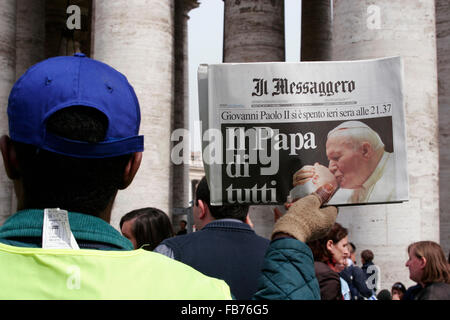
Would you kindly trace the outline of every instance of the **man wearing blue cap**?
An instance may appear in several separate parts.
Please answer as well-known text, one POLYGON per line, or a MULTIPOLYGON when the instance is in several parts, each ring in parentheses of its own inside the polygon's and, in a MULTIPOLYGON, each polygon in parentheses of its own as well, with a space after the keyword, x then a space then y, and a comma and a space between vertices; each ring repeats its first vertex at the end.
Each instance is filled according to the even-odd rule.
POLYGON ((231 299, 228 286, 223 281, 207 277, 185 265, 144 250, 132 251, 132 244, 109 224, 112 206, 118 190, 126 188, 132 181, 140 165, 143 148, 143 136, 138 135, 140 120, 140 109, 134 90, 123 75, 107 65, 79 54, 72 57, 55 57, 34 65, 16 82, 10 94, 8 106, 9 135, 1 137, 0 144, 7 176, 13 180, 18 202, 18 212, 11 216, 0 229, 0 298, 7 299, 174 299, 231 299))
MULTIPOLYGON (((112 206, 118 190, 126 188, 132 181, 139 168, 143 149, 143 137, 138 134, 140 122, 140 108, 134 91, 124 76, 106 64, 87 58, 82 53, 71 57, 58 57, 48 59, 31 67, 15 84, 10 94, 8 106, 9 135, 0 138, 0 146, 7 175, 13 182, 18 201, 18 212, 11 216, 0 229, 0 299, 231 299, 230 289, 224 281, 208 277, 182 263, 146 250, 133 250, 132 244, 109 224, 112 206)), ((305 242, 325 235, 336 219, 337 211, 335 207, 319 208, 330 196, 326 189, 320 188, 315 193, 293 203, 287 213, 277 221, 264 264, 257 299, 319 299, 319 286, 314 274, 312 254, 305 242)))

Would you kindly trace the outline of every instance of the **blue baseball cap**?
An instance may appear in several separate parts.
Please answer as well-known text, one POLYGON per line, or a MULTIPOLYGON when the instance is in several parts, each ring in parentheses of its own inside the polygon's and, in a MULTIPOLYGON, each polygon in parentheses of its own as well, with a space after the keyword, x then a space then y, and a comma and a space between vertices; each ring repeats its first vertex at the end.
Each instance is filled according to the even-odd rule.
POLYGON ((81 53, 77 53, 73 56, 63 56, 47 59, 33 66, 16 82, 11 91, 8 103, 9 133, 12 140, 32 145, 45 150, 68 156, 82 158, 105 158, 143 151, 143 136, 138 135, 140 123, 140 108, 135 92, 125 76, 111 67, 103 63, 87 57, 81 53), (82 106, 95 108, 104 114, 108 120, 108 127, 104 141, 94 143, 72 140, 58 136, 46 131, 46 120, 57 111, 71 106, 82 106))

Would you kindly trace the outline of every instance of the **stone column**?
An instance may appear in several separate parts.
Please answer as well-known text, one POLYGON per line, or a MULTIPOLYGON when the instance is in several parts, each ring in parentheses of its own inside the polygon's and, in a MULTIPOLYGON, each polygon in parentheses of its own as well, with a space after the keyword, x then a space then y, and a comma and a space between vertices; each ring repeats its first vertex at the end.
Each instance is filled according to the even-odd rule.
MULTIPOLYGON (((284 1, 258 0, 224 0, 224 29, 223 62, 256 62, 285 61, 284 13, 284 1)), ((269 238, 273 227, 273 215, 272 206, 250 206, 249 214, 254 224, 255 232, 260 235, 269 238)))
POLYGON ((331 5, 330 0, 302 0, 301 38, 301 61, 322 61, 331 60, 331 23, 332 19, 331 14, 331 5))
MULTIPOLYGON (((174 106, 172 130, 181 129, 189 130, 189 84, 188 73, 189 69, 188 60, 188 14, 190 10, 198 7, 199 3, 195 0, 175 1, 175 53, 175 85, 174 106)), ((183 155, 188 160, 180 164, 172 164, 172 203, 173 207, 189 207, 189 165, 190 153, 188 148, 183 155)), ((177 228, 179 219, 173 219, 174 226, 177 228)), ((180 140, 171 145, 180 144, 180 140)))
MULTIPOLYGON (((174 17, 175 43, 175 84, 174 107, 172 123, 172 131, 179 129, 189 130, 189 84, 188 73, 189 69, 188 58, 188 27, 189 11, 199 6, 198 0, 186 0, 175 2, 175 19, 174 17)), ((189 170, 189 160, 179 164, 172 163, 171 186, 172 184, 172 206, 175 208, 189 207, 189 191, 190 187, 189 170)), ((173 215, 172 218, 173 226, 177 231, 179 223, 182 219, 187 220, 187 216, 173 215)), ((183 149, 183 157, 190 160, 190 145, 186 143, 187 149, 183 149)), ((172 148, 176 145, 182 141, 172 142, 172 148)), ((188 134, 183 137, 188 137, 188 134)))
POLYGON ((264 0, 224 0, 224 29, 223 62, 252 62, 285 61, 284 14, 284 1, 264 0))
MULTIPOLYGON (((10 91, 15 81, 16 41, 16 0, 6 0, 0 2, 0 110, 0 135, 8 134, 8 123, 6 111, 10 91)), ((0 160, 2 169, 0 171, 0 224, 2 224, 11 213, 13 188, 11 182, 8 178, 3 167, 3 160, 0 160)))
MULTIPOLYGON (((43 0, 30 1, 26 0, 16 0, 16 63, 15 70, 16 80, 25 73, 27 69, 45 58, 45 1, 43 0)), ((15 212, 17 208, 17 199, 15 193, 12 191, 11 206, 11 211, 15 212)))
POLYGON ((450 129, 449 125, 450 119, 450 9, 449 2, 445 0, 436 0, 436 21, 438 73, 439 125, 439 149, 440 155, 439 162, 440 218, 440 243, 443 248, 445 253, 449 255, 450 247, 450 199, 447 192, 450 188, 450 129))
POLYGON ((45 57, 45 1, 43 0, 30 1, 26 0, 17 0, 17 12, 16 35, 16 78, 18 78, 31 66, 44 59, 45 57))
POLYGON ((125 190, 119 191, 113 211, 111 221, 112 225, 117 227, 120 219, 124 214, 134 209, 151 206, 156 207, 168 213, 170 198, 170 150, 171 112, 173 103, 174 63, 173 55, 174 41, 174 0, 165 1, 153 0, 144 1, 138 0, 103 1, 97 0, 94 3, 93 38, 93 57, 110 65, 127 76, 128 80, 134 88, 141 106, 141 121, 140 134, 145 135, 145 149, 141 166, 132 184, 125 190))
POLYGON ((381 267, 381 287, 389 289, 394 282, 399 281, 411 285, 405 265, 407 258, 407 247, 412 241, 427 240, 439 241, 439 201, 438 122, 436 56, 435 17, 434 1, 409 0, 411 1, 387 0, 370 1, 334 0, 334 8, 332 48, 333 60, 349 60, 373 58, 400 55, 404 62, 404 84, 406 116, 410 202, 397 204, 341 208, 338 220, 350 230, 350 240, 356 244, 358 254, 365 249, 371 249, 375 255, 374 262, 381 267))

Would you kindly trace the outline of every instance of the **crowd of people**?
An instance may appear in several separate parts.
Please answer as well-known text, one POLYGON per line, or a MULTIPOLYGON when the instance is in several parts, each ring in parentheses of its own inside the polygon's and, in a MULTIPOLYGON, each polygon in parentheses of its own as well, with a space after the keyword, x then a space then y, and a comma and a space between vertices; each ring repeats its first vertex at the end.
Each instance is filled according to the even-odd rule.
MULTIPOLYGON (((197 186, 193 210, 196 232, 187 233, 185 222, 180 224, 180 228, 186 236, 175 238, 171 223, 163 211, 153 208, 147 208, 130 212, 122 218, 120 225, 123 235, 132 241, 135 249, 141 248, 157 252, 184 263, 209 276, 225 280, 230 287, 232 293, 236 299, 251 299, 257 288, 257 282, 269 241, 257 235, 250 226, 248 213, 249 205, 234 205, 214 206, 210 205, 208 181, 203 177, 197 186), (246 270, 245 274, 238 270, 246 270)), ((406 265, 410 270, 410 279, 418 283, 407 290, 402 282, 395 282, 390 289, 379 290, 380 269, 374 262, 374 253, 368 249, 362 251, 360 255, 361 267, 357 266, 355 245, 348 241, 348 230, 339 223, 334 224, 326 236, 307 243, 313 254, 315 275, 319 282, 321 300, 404 300, 427 299, 450 299, 447 285, 450 279, 449 268, 443 252, 438 243, 427 241, 417 242, 410 245, 408 249, 409 259, 406 265)))
MULTIPOLYGON (((248 222, 249 205, 237 205, 211 206, 209 199, 209 187, 204 176, 196 188, 193 215, 197 232, 185 233, 180 237, 175 237, 171 223, 163 211, 153 208, 147 208, 130 212, 123 217, 120 223, 121 231, 133 244, 135 249, 141 248, 157 252, 184 263, 209 276, 224 279, 229 286, 235 299, 251 299, 257 290, 257 283, 270 240, 257 236, 248 222), (146 220, 135 218, 143 215, 149 216, 146 220), (158 213, 159 219, 153 218, 158 213), (144 220, 147 226, 142 226, 144 220), (128 226, 125 222, 133 223, 128 226), (144 239, 136 242, 137 238, 144 239)), ((356 263, 356 247, 348 238, 348 230, 339 223, 334 223, 326 236, 307 243, 313 254, 315 275, 318 280, 321 300, 411 300, 450 299, 449 283, 450 277, 449 264, 439 244, 431 241, 422 241, 411 244, 408 248, 409 260, 405 263, 410 272, 410 279, 417 283, 407 289, 403 283, 395 282, 390 289, 380 289, 380 269, 374 262, 374 254, 369 248, 360 253, 361 268, 356 263)), ((185 230, 185 225, 180 224, 181 230, 185 230)))
POLYGON ((242 204, 211 206, 208 182, 204 177, 197 186, 193 203, 193 216, 196 232, 187 232, 185 221, 177 235, 166 213, 151 207, 134 210, 124 215, 120 222, 121 234, 109 224, 113 205, 118 191, 128 187, 138 172, 143 152, 143 137, 139 135, 140 115, 139 103, 133 89, 124 76, 104 63, 77 54, 72 57, 50 58, 30 68, 14 85, 8 102, 9 134, 0 138, 0 147, 7 176, 13 181, 19 209, 0 228, 0 298, 7 299, 302 299, 320 300, 369 299, 415 300, 450 299, 450 268, 440 245, 431 241, 414 242, 407 248, 409 277, 418 284, 407 289, 400 283, 395 283, 390 291, 380 290, 378 281, 379 269, 374 263, 374 253, 368 249, 361 252, 361 267, 357 266, 355 245, 349 241, 348 229, 335 221, 339 210, 333 206, 324 206, 333 195, 327 185, 320 185, 313 193, 291 203, 286 213, 277 215, 270 240, 256 235, 249 217, 249 206, 242 204))

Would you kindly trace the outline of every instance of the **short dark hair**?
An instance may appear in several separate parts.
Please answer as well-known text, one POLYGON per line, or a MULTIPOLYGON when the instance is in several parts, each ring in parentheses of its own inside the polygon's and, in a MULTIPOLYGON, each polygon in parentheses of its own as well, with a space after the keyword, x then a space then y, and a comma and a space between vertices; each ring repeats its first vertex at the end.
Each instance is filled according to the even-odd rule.
POLYGON ((132 231, 136 241, 137 248, 142 248, 152 252, 164 239, 174 236, 174 234, 171 222, 167 215, 161 210, 151 207, 131 211, 123 216, 120 221, 120 230, 125 222, 136 218, 132 227, 132 231))
MULTIPOLYGON (((66 210, 98 216, 107 206, 122 184, 124 170, 130 158, 130 154, 116 157, 97 159, 85 159, 66 156, 40 149, 31 145, 13 141, 17 154, 24 191, 24 207, 38 209, 58 207, 66 210)), ((69 139, 87 142, 98 142, 104 140, 108 126, 108 120, 104 114, 93 108, 81 106, 74 106, 61 109, 50 116, 46 123, 48 132, 69 139)))
POLYGON ((365 263, 369 263, 373 261, 374 257, 374 253, 371 250, 367 249, 361 252, 361 258, 365 260, 364 261, 365 263))
POLYGON ((320 239, 308 242, 307 245, 311 248, 312 254, 313 252, 314 261, 326 262, 327 261, 332 261, 332 255, 327 248, 327 244, 328 240, 332 240, 333 243, 336 244, 348 235, 348 230, 338 223, 335 223, 326 236, 320 239))
POLYGON ((404 294, 406 292, 406 288, 401 282, 398 282, 394 283, 391 289, 391 290, 394 289, 398 290, 404 294))
POLYGON ((202 200, 205 204, 206 203, 210 211, 212 216, 216 219, 220 219, 229 218, 237 219, 245 222, 249 209, 249 205, 245 204, 227 204, 216 206, 211 205, 210 200, 210 191, 206 177, 203 177, 197 186, 196 191, 195 198, 195 203, 198 207, 198 200, 202 200))
POLYGON ((382 290, 378 293, 376 297, 377 297, 377 300, 392 300, 392 296, 389 290, 385 289, 382 290))

